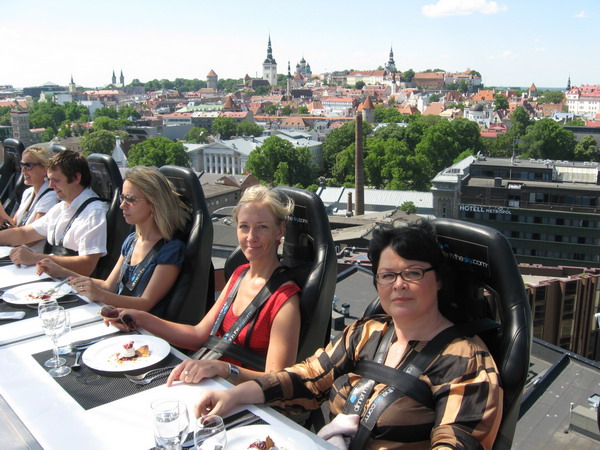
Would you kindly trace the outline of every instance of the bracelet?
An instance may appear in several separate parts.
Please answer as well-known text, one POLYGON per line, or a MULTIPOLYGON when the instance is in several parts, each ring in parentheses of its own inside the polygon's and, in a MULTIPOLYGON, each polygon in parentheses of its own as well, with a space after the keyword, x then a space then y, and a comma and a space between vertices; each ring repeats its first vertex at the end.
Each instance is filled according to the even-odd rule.
POLYGON ((226 378, 226 380, 233 384, 235 384, 236 381, 240 373, 240 372, 239 368, 227 362, 228 366, 228 374, 226 378))

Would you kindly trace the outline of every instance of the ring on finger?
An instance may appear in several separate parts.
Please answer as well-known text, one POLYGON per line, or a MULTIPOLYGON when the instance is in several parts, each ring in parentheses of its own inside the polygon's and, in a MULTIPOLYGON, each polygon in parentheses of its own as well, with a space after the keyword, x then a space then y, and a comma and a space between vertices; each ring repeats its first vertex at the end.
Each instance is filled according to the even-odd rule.
POLYGON ((188 369, 187 371, 186 369, 183 373, 185 374, 183 375, 188 375, 189 373, 188 369))

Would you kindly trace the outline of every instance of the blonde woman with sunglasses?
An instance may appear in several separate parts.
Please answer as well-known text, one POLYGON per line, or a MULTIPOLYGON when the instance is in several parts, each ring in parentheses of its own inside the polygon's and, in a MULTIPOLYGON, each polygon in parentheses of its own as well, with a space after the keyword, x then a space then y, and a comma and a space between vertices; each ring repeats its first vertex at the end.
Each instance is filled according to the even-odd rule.
POLYGON ((53 277, 64 278, 71 277, 69 284, 75 288, 77 292, 93 301, 97 301, 117 307, 130 308, 151 312, 159 316, 163 313, 164 305, 161 301, 173 286, 180 272, 184 257, 185 243, 176 237, 185 227, 189 214, 189 209, 182 201, 169 180, 156 169, 140 166, 129 169, 126 174, 120 199, 120 205, 125 221, 131 225, 135 225, 136 231, 128 236, 122 246, 120 258, 107 279, 103 280, 85 277, 64 268, 49 259, 44 259, 38 263, 38 272, 46 272, 53 277))
MULTIPOLYGON (((24 191, 18 208, 13 217, 9 216, 0 204, 0 229, 3 229, 27 225, 44 216, 58 201, 56 194, 49 186, 49 182, 47 178, 47 173, 48 161, 52 156, 52 152, 48 149, 44 147, 34 145, 29 147, 23 152, 20 167, 23 178, 24 184, 29 187, 24 191)), ((32 251, 42 251, 45 243, 43 239, 39 241, 27 244, 32 251)))

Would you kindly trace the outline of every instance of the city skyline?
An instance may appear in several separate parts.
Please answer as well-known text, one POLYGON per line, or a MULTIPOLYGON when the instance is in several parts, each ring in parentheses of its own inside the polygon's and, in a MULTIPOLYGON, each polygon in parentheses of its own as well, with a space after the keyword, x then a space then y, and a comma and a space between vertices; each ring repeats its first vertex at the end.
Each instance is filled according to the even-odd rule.
POLYGON ((197 78, 205 81, 208 72, 213 69, 220 78, 262 77, 262 63, 266 56, 269 34, 280 74, 286 73, 289 60, 292 70, 303 56, 311 66, 313 74, 347 69, 372 70, 387 63, 391 47, 398 71, 440 68, 449 72, 461 72, 469 68, 479 71, 486 86, 505 86, 562 88, 570 76, 572 85, 600 84, 600 63, 588 50, 600 12, 600 5, 591 0, 532 2, 473 0, 372 1, 367 5, 356 0, 321 2, 310 0, 292 5, 272 0, 239 2, 226 0, 214 4, 184 0, 164 1, 160 0, 120 2, 108 0, 100 4, 62 0, 49 3, 38 0, 21 0, 2 5, 4 20, 0 26, 0 33, 8 44, 4 47, 0 83, 20 87, 40 85, 49 82, 67 86, 72 76, 76 84, 87 87, 100 87, 110 83, 113 69, 118 78, 122 69, 126 85, 136 78, 144 83, 153 79, 197 78))

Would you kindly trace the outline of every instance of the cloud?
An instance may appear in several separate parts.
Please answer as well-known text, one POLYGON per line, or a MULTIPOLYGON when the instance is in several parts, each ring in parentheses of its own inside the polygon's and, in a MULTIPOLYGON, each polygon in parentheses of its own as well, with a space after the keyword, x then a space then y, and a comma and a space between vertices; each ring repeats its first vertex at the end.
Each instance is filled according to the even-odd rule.
POLYGON ((582 10, 583 11, 581 11, 573 16, 575 18, 581 19, 585 18, 589 17, 588 16, 587 12, 582 10))
POLYGON ((488 56, 488 59, 493 60, 505 60, 514 58, 515 56, 512 51, 513 50, 504 50, 503 52, 497 55, 492 55, 488 56))
POLYGON ((422 13, 427 17, 435 18, 447 16, 468 15, 475 13, 488 14, 496 14, 507 10, 507 6, 503 5, 498 5, 495 1, 479 0, 438 0, 437 4, 425 5, 422 8, 422 13))

